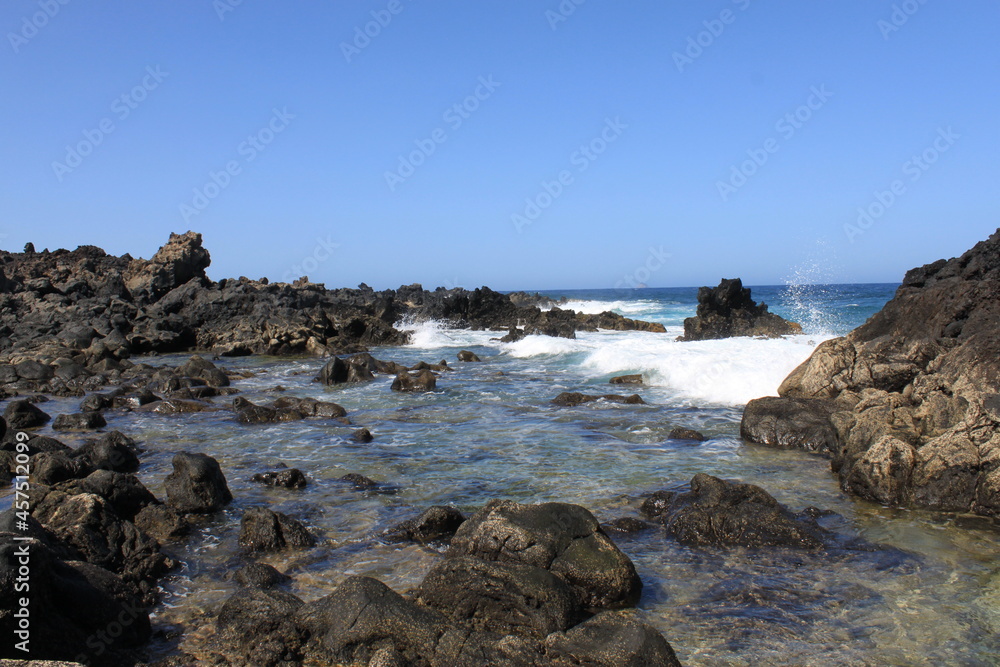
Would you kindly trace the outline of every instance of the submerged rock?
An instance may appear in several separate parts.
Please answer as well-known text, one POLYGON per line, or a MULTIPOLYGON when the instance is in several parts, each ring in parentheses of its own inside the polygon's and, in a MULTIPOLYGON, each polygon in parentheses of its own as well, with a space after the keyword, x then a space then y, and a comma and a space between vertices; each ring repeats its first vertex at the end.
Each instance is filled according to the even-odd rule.
POLYGON ((675 427, 668 433, 668 438, 674 440, 687 440, 701 442, 708 440, 708 438, 699 431, 683 427, 675 427))
POLYGON ((644 405, 645 403, 639 395, 635 394, 628 396, 611 394, 599 395, 588 395, 577 392, 563 392, 551 401, 554 405, 567 407, 571 407, 593 402, 600 401, 633 405, 644 405))
POLYGON ((642 509, 647 515, 662 522, 670 535, 683 544, 700 545, 741 546, 751 548, 778 546, 805 548, 818 548, 823 545, 822 530, 815 522, 798 518, 760 487, 744 483, 728 481, 704 474, 698 474, 691 480, 689 492, 658 492, 644 502, 642 509))
POLYGON ((294 468, 287 468, 277 471, 255 474, 252 479, 253 481, 271 486, 293 489, 297 489, 304 488, 308 483, 306 476, 301 470, 294 468))
POLYGON ((632 374, 630 375, 625 375, 612 377, 609 381, 610 384, 626 384, 643 385, 643 376, 640 374, 632 374))
POLYGON ((750 441, 773 446, 791 446, 827 454, 844 490, 879 503, 1000 516, 1000 327, 1000 230, 958 258, 943 260, 909 271, 893 298, 867 322, 844 337, 821 342, 810 357, 782 382, 777 396, 748 404, 744 417, 744 437, 750 441))
POLYGON ((749 288, 744 288, 740 278, 722 280, 716 288, 699 287, 697 312, 696 316, 684 320, 684 335, 677 340, 693 341, 745 336, 758 336, 773 337, 801 333, 801 326, 769 312, 766 304, 753 302, 749 288))
POLYGON ((387 538, 394 541, 411 541, 424 544, 430 542, 450 540, 465 520, 463 514, 458 510, 449 506, 433 506, 422 512, 418 517, 403 522, 389 529, 386 533, 387 538))
POLYGON ((415 373, 411 373, 403 372, 398 374, 391 385, 392 391, 409 392, 428 392, 436 390, 436 377, 430 370, 421 370, 415 373))
POLYGON ((99 412, 92 411, 79 413, 58 415, 53 423, 52 430, 94 430, 106 426, 107 422, 99 412))
POLYGON ((457 357, 460 362, 480 362, 481 360, 476 354, 468 350, 463 350, 458 353, 457 357))

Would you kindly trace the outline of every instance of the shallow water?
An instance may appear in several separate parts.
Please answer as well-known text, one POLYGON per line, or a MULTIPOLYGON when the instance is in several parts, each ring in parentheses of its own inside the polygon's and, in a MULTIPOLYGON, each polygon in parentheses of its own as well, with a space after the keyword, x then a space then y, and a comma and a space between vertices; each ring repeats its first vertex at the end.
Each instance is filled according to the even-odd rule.
MULTIPOLYGON (((682 344, 673 342, 681 316, 694 312, 689 302, 665 305, 662 295, 632 308, 620 298, 620 313, 663 320, 673 335, 609 332, 580 334, 577 341, 535 337, 507 346, 491 340, 490 332, 449 331, 433 324, 421 324, 411 346, 375 350, 376 357, 406 364, 447 359, 455 370, 441 375, 435 393, 411 395, 391 392, 386 375, 361 387, 325 388, 312 381, 324 361, 317 359, 237 359, 218 362, 228 368, 254 371, 254 377, 233 383, 254 402, 274 400, 278 384, 286 394, 336 401, 347 409, 353 426, 318 420, 258 426, 237 425, 228 411, 172 416, 108 413, 108 424, 137 438, 145 449, 140 477, 160 497, 173 453, 180 450, 206 452, 219 459, 236 499, 230 508, 204 521, 194 536, 166 547, 185 566, 164 581, 164 603, 154 612, 157 627, 192 626, 213 614, 235 587, 226 577, 243 562, 236 545, 240 514, 248 507, 264 504, 303 520, 321 539, 320 547, 261 558, 294 576, 293 592, 308 600, 324 594, 349 574, 376 576, 400 592, 417 584, 441 556, 429 549, 380 543, 380 532, 434 504, 452 504, 469 513, 496 496, 530 503, 554 500, 582 504, 603 520, 635 515, 642 495, 686 483, 698 471, 759 484, 796 511, 811 505, 836 512, 822 523, 836 533, 887 546, 882 550, 833 549, 816 553, 680 547, 658 530, 615 539, 636 564, 645 586, 640 606, 647 620, 663 632, 685 665, 991 665, 1000 653, 1000 534, 991 520, 882 508, 842 495, 826 461, 803 453, 772 450, 743 443, 738 434, 743 402, 774 391, 783 377, 836 329, 771 341, 744 339, 682 344), (639 393, 649 405, 592 404, 562 409, 548 402, 560 392, 574 390, 596 393, 639 393), (248 481, 252 475, 282 463, 305 470, 311 485, 299 491, 266 488, 248 481), (336 480, 351 471, 400 486, 395 495, 364 495, 336 480), (711 437, 705 444, 670 441, 666 434, 675 426, 693 427, 711 437), (611 375, 642 371, 650 386, 608 386, 611 375), (353 443, 348 434, 364 425, 376 436, 370 444, 353 443), (476 351, 484 363, 460 364, 453 359, 461 348, 476 351)), ((48 403, 49 413, 76 410, 76 399, 48 403)), ((159 357, 154 364, 180 364, 184 357, 159 357)), ((160 640, 157 651, 175 650, 177 641, 160 640)), ((197 644, 189 635, 180 639, 181 649, 197 644)))

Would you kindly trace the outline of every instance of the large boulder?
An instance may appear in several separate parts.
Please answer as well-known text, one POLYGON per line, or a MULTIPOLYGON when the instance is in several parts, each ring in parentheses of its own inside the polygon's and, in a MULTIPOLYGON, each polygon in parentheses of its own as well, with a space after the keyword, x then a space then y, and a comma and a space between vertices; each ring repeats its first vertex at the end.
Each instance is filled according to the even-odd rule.
POLYGON ((462 555, 473 556, 488 561, 515 562, 545 569, 567 581, 576 591, 582 605, 594 608, 611 608, 633 605, 641 594, 642 584, 631 561, 604 533, 595 517, 583 507, 562 503, 527 505, 505 500, 494 500, 462 524, 451 541, 449 556, 456 557, 462 555))
POLYGON ((397 375, 390 387, 392 391, 409 392, 428 392, 436 390, 436 376, 429 370, 423 370, 413 373, 401 372, 397 375))
POLYGON ((760 487, 750 484, 727 481, 705 474, 698 474, 691 480, 690 491, 683 493, 659 492, 642 504, 644 513, 661 521, 669 534, 683 544, 693 545, 741 546, 751 548, 770 546, 781 546, 801 548, 817 548, 823 545, 821 529, 813 522, 798 518, 760 487))
POLYGON ((632 610, 604 611, 563 633, 556 633, 548 637, 545 642, 547 655, 554 665, 587 665, 595 667, 682 667, 670 645, 656 629, 645 623, 632 610))
POLYGON ((744 288, 740 278, 722 280, 716 288, 704 287, 699 288, 696 316, 684 320, 684 334, 678 340, 691 341, 726 338, 741 336, 758 336, 775 337, 802 332, 801 326, 768 311, 768 306, 763 303, 758 304, 752 299, 750 288, 744 288))
POLYGON ((844 490, 878 503, 1000 516, 1000 327, 1000 230, 959 257, 935 262, 908 272, 894 297, 866 323, 843 337, 826 341, 778 387, 779 396, 748 404, 744 420, 743 438, 762 444, 797 447, 829 454, 844 490))
POLYGON ((0 630, 8 641, 3 656, 41 660, 64 660, 106 667, 135 664, 139 658, 138 652, 151 636, 149 617, 133 586, 108 570, 83 562, 64 562, 39 539, 17 542, 12 538, 17 534, 4 528, 0 532, 0 609, 0 630), (13 650, 19 620, 13 616, 26 592, 16 586, 25 556, 31 564, 30 612, 30 640, 28 653, 13 650))
POLYGON ((330 594, 300 607, 294 614, 295 621, 312 635, 313 640, 327 655, 332 664, 368 665, 377 651, 386 647, 395 651, 405 659, 418 664, 427 664, 427 658, 434 655, 439 641, 449 625, 445 616, 404 598, 377 580, 360 576, 350 576, 330 594))
POLYGON ((173 470, 166 478, 164 484, 167 495, 167 503, 177 511, 183 513, 210 513, 220 509, 232 501, 233 497, 217 460, 205 454, 195 454, 180 452, 173 457, 173 470))
POLYGON ((542 638, 553 632, 566 630, 576 623, 581 612, 578 596, 572 587, 561 578, 542 568, 515 562, 493 562, 465 556, 443 560, 429 572, 420 586, 419 599, 423 604, 440 612, 453 621, 468 624, 475 629, 508 634, 524 635, 542 638))
POLYGON ((375 378, 372 373, 366 366, 353 363, 349 360, 345 360, 334 356, 321 370, 316 380, 325 385, 333 385, 347 383, 355 383, 371 381, 375 378))
POLYGON ((837 433, 829 417, 840 409, 833 400, 814 398, 784 399, 777 397, 766 397, 752 400, 746 405, 741 422, 741 437, 750 441, 778 448, 802 449, 830 456, 837 451, 837 433))
POLYGON ((158 542, 141 531, 131 522, 120 517, 109 502, 94 493, 68 494, 52 490, 33 509, 33 515, 54 534, 78 550, 86 561, 116 573, 131 581, 153 581, 173 567, 173 561, 161 553, 158 542))

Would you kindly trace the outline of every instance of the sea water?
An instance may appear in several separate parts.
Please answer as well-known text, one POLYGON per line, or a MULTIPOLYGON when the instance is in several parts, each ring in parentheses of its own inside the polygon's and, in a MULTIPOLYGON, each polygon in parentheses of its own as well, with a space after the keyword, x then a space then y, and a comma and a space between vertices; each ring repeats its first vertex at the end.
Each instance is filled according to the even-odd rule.
MULTIPOLYGON (((321 540, 317 548, 256 556, 293 576, 292 591, 306 600, 324 595, 348 575, 373 575, 401 592, 417 585, 442 554, 431 548, 381 541, 382 531, 434 504, 451 504, 469 514, 494 497, 526 502, 563 501, 586 506, 602 521, 635 515, 644 495, 663 488, 681 488, 698 472, 759 484, 794 511, 813 506, 836 513, 823 520, 825 527, 874 547, 807 552, 780 549, 696 548, 679 546, 658 529, 613 539, 634 561, 645 586, 638 609, 668 639, 685 665, 988 665, 1000 663, 1000 535, 993 521, 973 517, 886 508, 843 495, 827 461, 801 452, 771 450, 739 439, 741 408, 751 398, 774 394, 782 379, 823 341, 859 326, 890 298, 897 285, 754 287, 752 296, 803 325, 804 334, 769 340, 745 338, 685 343, 674 340, 696 308, 695 288, 547 292, 548 297, 568 297, 565 307, 587 312, 615 311, 629 317, 664 323, 668 333, 580 332, 575 339, 532 336, 508 345, 495 339, 504 332, 453 330, 437 322, 400 323, 414 332, 410 345, 372 350, 376 357, 405 364, 446 360, 456 370, 442 373, 435 393, 392 393, 385 375, 368 384, 327 388, 312 382, 325 360, 254 358, 220 360, 223 367, 253 374, 233 384, 254 403, 290 395, 334 401, 347 408, 353 426, 318 420, 255 426, 237 425, 228 410, 176 416, 108 412, 108 424, 138 439, 145 450, 140 478, 161 498, 172 455, 181 450, 208 453, 220 460, 236 500, 229 508, 200 522, 193 535, 164 548, 183 565, 163 581, 163 603, 154 611, 157 653, 198 649, 200 630, 236 588, 230 574, 247 560, 236 545, 241 513, 262 504, 302 520, 321 540), (597 402, 572 408, 553 406, 549 401, 562 391, 641 394, 647 406, 597 402), (311 480, 303 490, 270 489, 249 479, 280 464, 301 468, 311 480), (351 471, 399 487, 395 494, 365 494, 337 480, 351 471), (669 440, 668 432, 676 426, 698 429, 710 438, 702 443, 669 440), (612 375, 642 373, 644 386, 608 385, 612 375), (363 425, 373 431, 374 443, 353 443, 349 433, 363 425), (474 350, 483 363, 457 363, 457 351, 474 350), (189 629, 171 640, 173 627, 189 629)), ((78 398, 47 403, 49 413, 76 411, 78 398)), ((154 364, 180 365, 184 356, 147 359, 154 364)))

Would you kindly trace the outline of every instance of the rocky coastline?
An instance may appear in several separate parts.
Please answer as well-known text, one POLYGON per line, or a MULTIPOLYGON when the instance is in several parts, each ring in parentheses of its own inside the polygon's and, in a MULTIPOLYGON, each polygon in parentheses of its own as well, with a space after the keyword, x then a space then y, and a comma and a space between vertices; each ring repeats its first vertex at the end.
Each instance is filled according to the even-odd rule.
POLYGON ((778 397, 761 398, 747 404, 740 429, 744 439, 767 446, 808 450, 829 458, 844 491, 880 504, 994 516, 1000 515, 1000 230, 962 255, 909 270, 892 300, 866 323, 843 337, 826 341, 779 386, 778 397))
MULTIPOLYGON (((372 539, 422 546, 435 560, 417 586, 399 592, 373 577, 348 574, 321 596, 306 600, 291 592, 298 572, 282 572, 262 561, 263 556, 325 548, 303 517, 265 505, 243 507, 239 519, 237 590, 197 626, 175 630, 191 638, 181 651, 152 660, 147 650, 155 629, 149 613, 161 602, 160 580, 183 565, 170 555, 205 519, 232 510, 231 474, 209 451, 175 451, 160 499, 138 478, 145 460, 143 443, 107 426, 106 416, 215 414, 236 429, 310 422, 353 429, 351 441, 368 444, 378 435, 352 424, 350 412, 336 402, 284 395, 279 386, 267 402, 239 396, 249 374, 224 368, 211 356, 306 355, 329 357, 314 379, 327 388, 385 382, 395 398, 432 391, 482 361, 467 349, 454 359, 410 364, 376 357, 377 348, 406 342, 405 321, 440 320, 462 328, 506 332, 508 339, 531 334, 566 337, 597 329, 663 332, 663 326, 610 314, 580 315, 538 295, 503 295, 488 289, 426 291, 417 285, 379 292, 367 288, 328 290, 305 279, 290 285, 247 279, 212 281, 204 274, 210 259, 197 233, 173 236, 150 260, 108 256, 98 248, 0 254, 0 387, 6 400, 0 426, 0 474, 15 481, 27 466, 26 504, 0 514, 0 627, 10 637, 17 630, 17 580, 24 557, 32 564, 32 658, 111 666, 343 665, 679 666, 671 641, 637 611, 644 583, 627 551, 627 536, 653 530, 679 545, 727 550, 774 550, 845 561, 882 553, 889 562, 907 557, 858 538, 821 508, 788 508, 762 487, 698 472, 687 484, 647 493, 607 524, 581 505, 559 502, 524 504, 498 497, 466 514, 449 505, 433 505, 372 539), (47 413, 48 396, 81 400, 74 413, 47 413), (154 354, 201 351, 175 367, 156 363, 154 354), (73 446, 34 431, 47 423, 73 446)), ((845 491, 882 503, 996 515, 1000 456, 999 358, 1000 231, 964 256, 909 272, 895 299, 862 328, 823 345, 782 384, 779 395, 748 404, 740 431, 749 442, 805 450, 829 457, 845 491)), ((701 292, 691 338, 794 333, 797 327, 755 303, 738 279, 701 292)), ((550 404, 563 411, 610 404, 621 410, 650 409, 640 395, 560 393, 550 404)), ((297 492, 310 487, 309 471, 281 467, 254 472, 253 483, 297 492)), ((393 496, 399 487, 352 472, 337 481, 360 493, 393 496)), ((697 445, 707 438, 696 430, 676 426, 669 438, 697 445)), ((643 385, 640 374, 611 378, 613 384, 643 385)), ((22 658, 5 646, 1 658, 22 658)))

